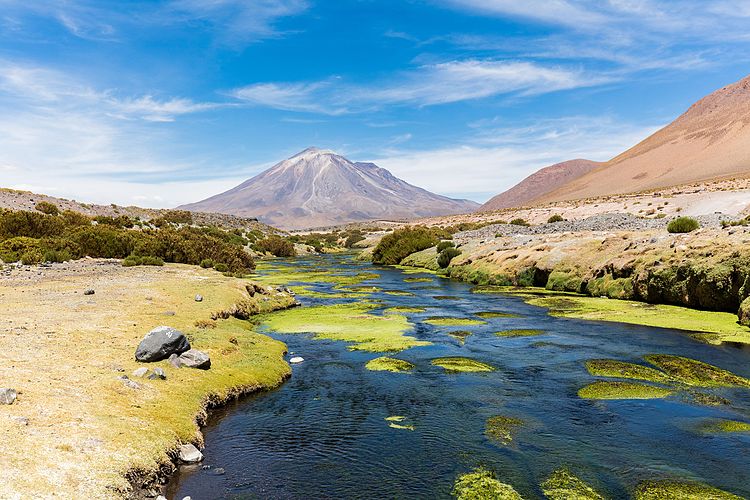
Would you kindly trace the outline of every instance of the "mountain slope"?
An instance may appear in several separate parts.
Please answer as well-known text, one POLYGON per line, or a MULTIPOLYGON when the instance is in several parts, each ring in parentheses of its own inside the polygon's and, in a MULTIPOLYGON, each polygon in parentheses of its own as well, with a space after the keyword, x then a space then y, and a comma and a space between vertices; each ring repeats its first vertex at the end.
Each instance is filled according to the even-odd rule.
POLYGON ((750 174, 750 76, 740 81, 716 91, 697 102, 673 122, 632 148, 611 160, 599 168, 535 200, 541 202, 559 201, 655 189, 689 183, 750 174))
POLYGON ((595 168, 602 165, 602 163, 581 159, 577 159, 560 163, 540 169, 510 189, 492 198, 480 207, 479 211, 491 211, 514 207, 522 207, 568 183, 590 172, 595 168))
POLYGON ((230 190, 199 202, 179 207, 194 211, 207 211, 254 217, 272 225, 289 229, 298 229, 380 219, 401 219, 472 212, 480 205, 469 200, 457 200, 434 194, 398 179, 388 171, 371 163, 355 163, 330 151, 310 148, 276 165, 230 190))

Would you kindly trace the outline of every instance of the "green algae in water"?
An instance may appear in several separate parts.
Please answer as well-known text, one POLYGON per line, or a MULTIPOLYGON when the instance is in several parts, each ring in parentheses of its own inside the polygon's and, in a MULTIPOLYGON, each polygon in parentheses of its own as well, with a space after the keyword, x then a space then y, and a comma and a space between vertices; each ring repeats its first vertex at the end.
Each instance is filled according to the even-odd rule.
POLYGON ((687 391, 684 398, 687 402, 707 406, 719 406, 730 405, 731 401, 715 394, 693 391, 687 391))
POLYGON ((546 332, 542 330, 532 329, 516 329, 512 330, 508 330, 495 333, 495 336, 512 338, 513 337, 524 337, 537 336, 545 334, 546 332))
POLYGON ((478 468, 472 472, 461 475, 456 479, 451 494, 459 500, 522 500, 522 497, 515 490, 512 486, 499 482, 493 472, 483 468, 478 468))
POLYGON ((385 291, 384 293, 388 295, 395 296, 415 296, 415 294, 411 292, 403 291, 395 291, 391 290, 393 291, 385 291))
POLYGON ((434 296, 433 299, 437 300, 444 301, 461 300, 460 297, 452 296, 434 296))
POLYGON ((485 434, 490 439, 503 445, 507 445, 511 443, 513 439, 513 435, 517 427, 523 425, 524 421, 519 419, 505 416, 493 416, 486 421, 485 434))
POLYGON ((423 321, 426 323, 437 326, 469 326, 485 324, 485 321, 466 318, 440 317, 431 317, 423 321))
POLYGON ((369 370, 374 371, 405 372, 414 369, 415 365, 407 361, 399 359, 387 357, 381 357, 368 361, 365 366, 369 370))
POLYGON ((483 372, 490 372, 496 370, 492 366, 469 358, 461 357, 444 357, 431 360, 432 365, 444 368, 447 372, 456 373, 483 372))
POLYGON ((418 346, 429 345, 431 342, 421 341, 403 334, 412 327, 405 316, 394 314, 379 316, 368 313, 376 306, 370 304, 353 303, 296 308, 278 312, 265 316, 263 324, 272 330, 282 333, 312 333, 317 339, 328 339, 353 342, 349 349, 373 352, 395 352, 418 346))
POLYGON ((412 277, 410 278, 406 278, 402 281, 409 283, 411 283, 432 282, 434 278, 422 277, 412 277))
POLYGON ((414 431, 416 427, 412 424, 404 424, 400 423, 407 420, 407 416, 402 416, 390 416, 383 419, 388 422, 388 426, 395 429, 404 430, 414 431))
POLYGON ((461 342, 463 344, 467 338, 471 335, 472 335, 472 332, 464 330, 461 330, 457 331, 453 331, 448 333, 448 335, 455 338, 461 342))
POLYGON ((742 498, 730 493, 702 483, 694 482, 666 481, 646 481, 639 484, 634 495, 634 500, 742 500, 742 498))
POLYGON ((624 399, 655 399, 664 398, 672 394, 673 390, 669 389, 645 384, 625 382, 607 381, 598 381, 581 388, 578 392, 578 396, 583 399, 611 400, 624 399))
POLYGON ((653 368, 632 363, 613 360, 600 359, 586 361, 586 368, 591 375, 596 376, 615 378, 632 379, 661 383, 669 383, 674 381, 669 376, 662 372, 653 368))
POLYGON ((687 385, 701 387, 721 387, 733 386, 750 387, 750 380, 739 376, 731 372, 697 360, 678 356, 661 354, 645 355, 645 360, 660 369, 677 381, 687 385))
POLYGON ((541 486, 544 495, 551 500, 604 500, 604 497, 595 490, 589 485, 565 468, 562 468, 555 471, 541 486))
POLYGON ((484 312, 479 312, 475 314, 477 316, 481 318, 487 319, 498 318, 517 318, 521 315, 511 313, 495 311, 482 311, 484 312))
POLYGON ((717 420, 711 420, 705 423, 700 426, 700 431, 704 433, 714 434, 731 433, 750 433, 750 423, 731 420, 719 419, 717 420))
POLYGON ((424 313, 427 309, 423 307, 399 306, 394 306, 384 310, 385 313, 424 313))

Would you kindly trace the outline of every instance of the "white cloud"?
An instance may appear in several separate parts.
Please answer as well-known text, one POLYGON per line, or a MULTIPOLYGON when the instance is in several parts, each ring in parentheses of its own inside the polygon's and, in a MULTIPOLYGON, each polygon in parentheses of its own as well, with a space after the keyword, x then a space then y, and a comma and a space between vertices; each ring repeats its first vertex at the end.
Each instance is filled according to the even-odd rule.
POLYGON ((476 123, 477 135, 461 143, 441 148, 422 150, 392 150, 371 160, 409 182, 434 192, 455 196, 467 196, 480 202, 511 187, 536 170, 559 162, 577 158, 605 161, 624 151, 657 130, 657 126, 639 126, 608 119, 583 116, 537 122, 524 127, 502 126, 492 122, 476 123), (467 172, 471 175, 461 175, 467 172))
POLYGON ((599 85, 612 80, 608 77, 589 75, 579 69, 549 66, 523 61, 463 60, 422 66, 384 82, 362 85, 346 84, 335 78, 319 82, 297 83, 260 83, 236 89, 231 92, 232 96, 250 103, 288 111, 310 112, 333 115, 355 112, 371 111, 385 105, 403 105, 426 106, 444 104, 508 94, 532 95, 599 85))
POLYGON ((555 24, 575 25, 600 23, 606 20, 604 16, 588 8, 584 2, 578 2, 562 0, 526 0, 522 1, 512 0, 443 0, 446 4, 462 10, 469 10, 489 14, 521 17, 534 19, 555 24))

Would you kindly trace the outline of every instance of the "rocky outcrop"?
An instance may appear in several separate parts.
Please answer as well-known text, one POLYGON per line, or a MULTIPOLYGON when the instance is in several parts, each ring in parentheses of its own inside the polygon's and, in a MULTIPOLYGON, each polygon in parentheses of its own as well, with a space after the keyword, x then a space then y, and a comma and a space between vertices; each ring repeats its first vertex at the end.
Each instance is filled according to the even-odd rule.
POLYGON ((170 355, 175 354, 179 355, 190 349, 190 344, 183 333, 173 328, 166 326, 159 326, 148 333, 140 343, 135 352, 135 360, 143 362, 154 362, 169 358, 170 355))

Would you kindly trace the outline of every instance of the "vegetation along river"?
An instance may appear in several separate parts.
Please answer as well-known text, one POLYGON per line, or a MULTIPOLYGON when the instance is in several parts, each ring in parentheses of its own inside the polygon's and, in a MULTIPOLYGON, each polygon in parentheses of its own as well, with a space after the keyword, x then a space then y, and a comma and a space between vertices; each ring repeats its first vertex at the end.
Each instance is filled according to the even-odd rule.
POLYGON ((477 293, 470 285, 423 273, 375 266, 354 260, 351 255, 329 255, 272 261, 259 269, 259 278, 269 283, 289 282, 305 306, 266 317, 258 328, 287 343, 291 356, 303 356, 305 362, 294 365, 292 378, 276 390, 242 400, 216 412, 206 430, 205 466, 181 469, 170 486, 170 495, 198 498, 449 498, 457 477, 480 467, 492 472, 526 499, 544 498, 542 483, 562 467, 607 498, 628 498, 648 481, 700 482, 743 497, 750 496, 750 385, 750 351, 732 345, 709 346, 677 331, 611 323, 556 318, 518 298, 495 293, 477 293), (381 355, 408 361, 405 372, 373 371, 365 365, 381 355), (481 362, 468 368, 486 371, 454 372, 467 367, 463 358, 481 362), (396 352, 371 352, 367 349, 391 349, 396 352))

